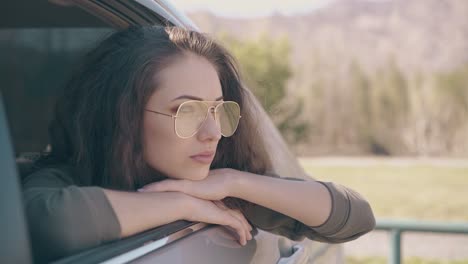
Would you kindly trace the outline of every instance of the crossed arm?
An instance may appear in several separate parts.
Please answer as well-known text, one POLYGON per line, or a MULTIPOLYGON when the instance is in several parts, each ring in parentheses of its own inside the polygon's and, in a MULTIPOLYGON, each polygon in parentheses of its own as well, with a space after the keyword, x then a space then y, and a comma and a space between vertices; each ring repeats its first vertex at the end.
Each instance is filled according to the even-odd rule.
POLYGON ((325 186, 314 180, 304 181, 294 181, 273 177, 269 177, 232 169, 218 169, 210 171, 208 177, 200 181, 180 180, 174 180, 170 179, 155 183, 150 184, 139 190, 143 192, 165 192, 172 191, 181 192, 199 198, 207 200, 220 200, 228 196, 242 199, 271 209, 296 219, 309 226, 318 226, 324 223, 330 215, 331 209, 331 195, 325 186))
POLYGON ((254 223, 259 227, 274 232, 286 228, 288 236, 295 237, 305 235, 312 239, 333 243, 351 240, 373 229, 375 222, 370 206, 365 199, 352 190, 330 183, 323 183, 312 180, 304 181, 295 181, 226 169, 212 170, 206 179, 200 181, 178 180, 167 180, 145 186, 142 193, 114 191, 96 187, 80 187, 75 185, 68 169, 44 169, 27 178, 24 183, 24 201, 35 258, 48 261, 91 247, 181 219, 191 220, 185 208, 189 200, 205 203, 197 208, 204 208, 203 212, 194 208, 190 211, 199 213, 199 221, 211 220, 202 217, 209 217, 229 221, 233 219, 220 216, 219 211, 211 201, 218 201, 228 196, 237 197, 259 205, 252 211, 254 223), (254 219, 259 214, 260 218, 254 219))

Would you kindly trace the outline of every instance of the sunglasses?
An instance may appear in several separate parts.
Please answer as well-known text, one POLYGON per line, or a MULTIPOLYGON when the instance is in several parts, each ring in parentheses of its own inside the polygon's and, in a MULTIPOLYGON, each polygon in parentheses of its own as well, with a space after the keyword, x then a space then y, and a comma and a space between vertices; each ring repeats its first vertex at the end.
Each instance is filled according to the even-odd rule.
POLYGON ((224 137, 229 137, 233 135, 236 130, 239 123, 239 119, 241 118, 239 104, 233 101, 225 101, 221 102, 215 106, 209 105, 218 101, 198 101, 192 100, 182 103, 177 110, 176 115, 172 115, 148 109, 144 110, 154 113, 170 117, 174 119, 174 127, 176 135, 181 138, 189 138, 195 135, 199 130, 210 113, 214 113, 214 118, 224 137))

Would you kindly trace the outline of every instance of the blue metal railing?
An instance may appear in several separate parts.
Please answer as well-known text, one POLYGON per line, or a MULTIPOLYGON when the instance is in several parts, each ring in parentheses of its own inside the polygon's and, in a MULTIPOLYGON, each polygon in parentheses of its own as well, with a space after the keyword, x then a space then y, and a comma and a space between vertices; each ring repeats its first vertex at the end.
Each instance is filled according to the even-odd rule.
POLYGON ((444 222, 428 221, 424 221, 405 219, 378 219, 376 225, 376 230, 383 230, 387 231, 391 233, 390 239, 391 251, 388 264, 401 264, 401 234, 406 231, 417 232, 451 233, 462 234, 468 234, 468 222, 444 222))

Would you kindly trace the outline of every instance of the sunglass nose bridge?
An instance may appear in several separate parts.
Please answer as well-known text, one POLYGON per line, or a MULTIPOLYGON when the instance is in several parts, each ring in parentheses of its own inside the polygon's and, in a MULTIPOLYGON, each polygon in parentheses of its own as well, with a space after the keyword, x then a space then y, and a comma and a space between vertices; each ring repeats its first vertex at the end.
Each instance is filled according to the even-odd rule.
POLYGON ((216 109, 216 107, 214 106, 209 106, 208 109, 209 114, 210 113, 214 113, 216 109))
POLYGON ((217 107, 215 106, 209 106, 208 109, 208 113, 213 115, 213 116, 216 120, 216 111, 217 107))

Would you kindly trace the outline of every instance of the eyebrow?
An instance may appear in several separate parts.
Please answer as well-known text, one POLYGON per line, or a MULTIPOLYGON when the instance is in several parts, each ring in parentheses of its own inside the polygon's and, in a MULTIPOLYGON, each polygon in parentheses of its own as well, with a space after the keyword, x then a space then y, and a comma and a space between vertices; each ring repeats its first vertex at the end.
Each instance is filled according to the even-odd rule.
MULTIPOLYGON (((199 97, 188 95, 182 95, 178 97, 171 100, 172 101, 173 101, 181 99, 190 99, 202 101, 205 99, 199 97)), ((223 96, 220 97, 215 99, 215 101, 218 101, 223 99, 223 96)))

